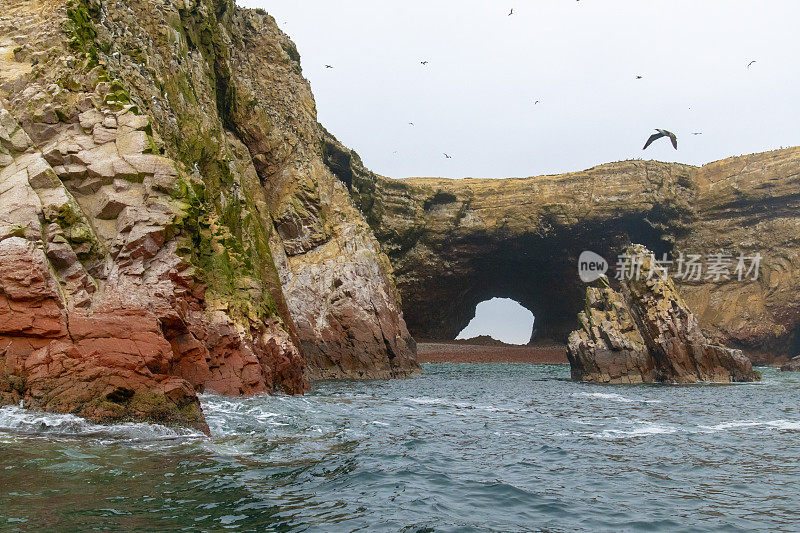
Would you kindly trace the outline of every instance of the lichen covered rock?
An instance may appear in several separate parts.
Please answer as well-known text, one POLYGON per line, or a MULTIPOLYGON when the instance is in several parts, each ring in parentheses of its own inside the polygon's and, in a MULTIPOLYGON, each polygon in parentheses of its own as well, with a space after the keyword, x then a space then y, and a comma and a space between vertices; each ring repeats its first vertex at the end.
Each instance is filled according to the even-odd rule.
POLYGON ((619 291, 612 289, 605 277, 600 278, 598 287, 588 287, 585 310, 578 315, 582 328, 570 333, 567 352, 573 380, 606 383, 636 383, 647 382, 692 383, 697 381, 720 382, 754 381, 760 379, 760 374, 752 369, 751 362, 739 351, 710 343, 702 332, 694 315, 684 303, 668 275, 651 269, 652 253, 641 245, 632 245, 626 251, 629 257, 641 257, 641 277, 622 280, 619 291))
POLYGON ((0 0, 0 49, 13 48, 14 54, 0 54, 0 379, 0 403, 19 403, 45 410, 76 413, 95 420, 151 420, 206 429, 196 393, 205 391, 234 395, 305 391, 309 377, 393 377, 418 371, 413 344, 403 322, 389 264, 347 192, 323 160, 321 133, 309 84, 302 76, 295 47, 265 12, 238 8, 229 0, 115 2, 104 0, 74 0, 49 2, 0 0), (304 346, 314 367, 306 370, 304 346))

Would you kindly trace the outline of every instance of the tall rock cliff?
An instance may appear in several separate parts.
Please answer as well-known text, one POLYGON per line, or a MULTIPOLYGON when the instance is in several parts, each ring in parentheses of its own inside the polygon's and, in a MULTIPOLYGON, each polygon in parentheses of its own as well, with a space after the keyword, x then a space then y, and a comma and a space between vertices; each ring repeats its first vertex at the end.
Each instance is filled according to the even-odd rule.
POLYGON ((23 401, 34 408, 74 412, 99 420, 140 418, 205 427, 195 392, 204 390, 227 394, 252 394, 277 390, 302 392, 309 378, 405 376, 418 370, 413 342, 403 321, 390 263, 325 156, 324 131, 317 122, 313 96, 301 72, 297 50, 266 12, 241 9, 229 0, 56 1, 0 0, 0 369, 0 403, 23 401))

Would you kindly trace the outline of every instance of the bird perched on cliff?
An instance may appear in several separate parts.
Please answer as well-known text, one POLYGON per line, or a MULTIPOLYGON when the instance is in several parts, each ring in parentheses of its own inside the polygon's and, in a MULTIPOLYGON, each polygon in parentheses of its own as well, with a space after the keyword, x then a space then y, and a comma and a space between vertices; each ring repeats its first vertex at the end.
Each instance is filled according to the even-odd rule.
POLYGON ((647 148, 651 143, 658 139, 662 137, 669 137, 672 143, 673 147, 677 150, 677 139, 674 133, 667 130, 661 129, 656 128, 657 133, 651 135, 648 139, 643 148, 643 150, 647 148))
POLYGON ((753 64, 758 61, 755 60, 750 61, 747 65, 748 70, 751 66, 753 64))

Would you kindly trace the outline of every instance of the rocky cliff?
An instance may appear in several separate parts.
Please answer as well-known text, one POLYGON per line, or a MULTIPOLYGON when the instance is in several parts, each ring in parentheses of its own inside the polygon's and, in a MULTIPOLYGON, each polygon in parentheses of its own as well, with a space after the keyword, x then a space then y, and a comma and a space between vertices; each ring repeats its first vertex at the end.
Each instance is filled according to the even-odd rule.
POLYGON ((351 183, 352 193, 393 263, 409 329, 419 339, 453 339, 468 323, 478 302, 493 297, 512 297, 536 315, 534 338, 565 340, 584 301, 584 287, 576 273, 578 254, 587 249, 603 255, 614 269, 617 256, 630 241, 644 243, 660 257, 667 252, 672 259, 693 254, 763 255, 758 278, 739 281, 732 264, 727 277, 676 280, 680 293, 711 338, 745 351, 754 361, 769 362, 800 352, 800 147, 722 160, 702 167, 637 160, 607 164, 580 172, 527 178, 454 180, 435 178, 392 180, 367 172, 354 155, 347 160, 347 171, 339 170, 351 183))
POLYGON ((0 403, 19 402, 38 409, 74 412, 97 420, 146 419, 205 427, 196 392, 251 394, 281 390, 296 394, 307 388, 306 379, 333 377, 398 377, 418 371, 414 345, 403 320, 389 262, 328 161, 310 87, 302 76, 297 50, 266 12, 240 9, 230 0, 181 0, 126 2, 106 0, 0 1, 0 403))
POLYGON ((631 245, 624 250, 627 256, 641 258, 642 276, 625 276, 619 283, 619 290, 612 289, 606 276, 601 276, 597 287, 588 287, 585 307, 578 317, 581 327, 569 335, 567 350, 573 380, 606 383, 640 383, 743 382, 760 380, 760 375, 741 351, 710 343, 702 332, 694 315, 679 295, 668 273, 657 269, 656 260, 652 253, 641 245, 631 245))

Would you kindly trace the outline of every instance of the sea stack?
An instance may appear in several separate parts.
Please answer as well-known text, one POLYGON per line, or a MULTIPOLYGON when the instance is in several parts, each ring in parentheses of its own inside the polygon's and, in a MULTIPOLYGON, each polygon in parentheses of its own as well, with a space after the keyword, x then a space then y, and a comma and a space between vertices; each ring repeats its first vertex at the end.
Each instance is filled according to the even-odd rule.
POLYGON ((780 367, 780 370, 783 371, 800 372, 800 355, 794 357, 780 367))
POLYGON ((619 289, 612 288, 607 278, 601 277, 596 285, 587 289, 585 308, 579 315, 581 328, 570 333, 567 352, 573 380, 601 383, 645 383, 744 382, 760 380, 760 373, 752 369, 751 361, 739 350, 713 344, 704 335, 695 316, 683 301, 668 274, 660 273, 649 276, 653 254, 642 245, 630 245, 626 251, 627 255, 641 258, 641 277, 619 281, 619 289))

